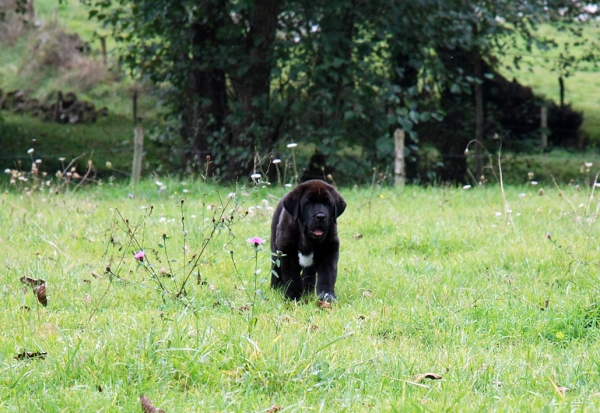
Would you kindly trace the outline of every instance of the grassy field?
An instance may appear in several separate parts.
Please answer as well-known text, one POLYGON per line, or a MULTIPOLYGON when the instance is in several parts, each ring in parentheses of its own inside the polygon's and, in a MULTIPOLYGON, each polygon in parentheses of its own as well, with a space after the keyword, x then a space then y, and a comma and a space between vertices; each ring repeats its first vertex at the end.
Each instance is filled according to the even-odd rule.
MULTIPOLYGON (((558 67, 564 44, 570 44, 572 53, 577 55, 577 49, 573 50, 573 45, 577 40, 566 33, 555 30, 548 26, 542 26, 539 31, 541 35, 556 42, 560 47, 541 51, 535 48, 530 52, 516 51, 500 57, 504 64, 509 65, 515 53, 523 57, 519 68, 507 67, 502 73, 510 79, 515 78, 522 84, 532 87, 534 93, 543 95, 558 103, 560 101, 559 74, 558 67)), ((572 104, 573 108, 584 113, 584 122, 582 126, 582 131, 595 147, 600 140, 600 80, 598 62, 584 62, 574 70, 570 70, 569 76, 565 78, 565 102, 572 104)), ((590 21, 585 29, 583 43, 590 49, 600 50, 600 21, 590 21)))
POLYGON ((352 411, 596 411, 600 407, 599 282, 598 214, 600 206, 592 187, 511 186, 503 193, 497 185, 466 190, 451 188, 340 188, 349 206, 338 222, 342 245, 337 290, 338 300, 330 309, 318 307, 313 299, 295 306, 268 288, 270 259, 268 243, 256 249, 245 240, 255 236, 268 239, 271 210, 286 189, 257 187, 216 187, 202 181, 146 181, 137 187, 104 184, 53 194, 43 191, 10 190, 0 197, 2 268, 3 333, 0 337, 0 411, 140 411, 140 394, 165 411, 352 411), (23 277, 45 280, 47 307, 41 304, 40 290, 19 281, 23 277), (132 255, 142 249, 147 257, 141 264, 132 255), (422 378, 425 373, 439 374, 439 379, 422 378))

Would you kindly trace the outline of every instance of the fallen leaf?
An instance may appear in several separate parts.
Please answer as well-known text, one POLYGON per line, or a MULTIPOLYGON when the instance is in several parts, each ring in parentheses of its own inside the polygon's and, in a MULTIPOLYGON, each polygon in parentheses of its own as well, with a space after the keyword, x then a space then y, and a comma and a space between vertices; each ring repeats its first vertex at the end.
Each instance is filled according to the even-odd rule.
POLYGON ((562 393, 565 393, 571 390, 570 388, 562 386, 560 386, 556 388, 556 390, 562 393))
POLYGON ((275 413, 281 410, 283 408, 275 404, 272 407, 266 410, 267 413, 275 413))
POLYGON ((101 277, 97 272, 93 271, 92 270, 91 274, 95 279, 96 277, 96 279, 101 277))
POLYGON ((330 302, 322 300, 318 300, 317 303, 317 307, 323 309, 327 309, 331 310, 332 307, 330 302))
POLYGON ((46 288, 44 284, 43 284, 33 289, 35 294, 38 300, 43 306, 47 306, 48 303, 46 293, 46 288))
POLYGON ((45 281, 41 279, 35 279, 28 277, 26 277, 24 276, 20 278, 20 281, 24 284, 30 285, 33 288, 40 286, 45 284, 45 281))
POLYGON ((544 303, 542 307, 540 307, 540 310, 543 311, 549 308, 549 305, 550 301, 548 298, 544 303))
POLYGON ((362 293, 362 295, 366 298, 371 298, 372 296, 371 291, 369 290, 367 290, 362 293))
POLYGON ((417 374, 413 377, 415 382, 419 382, 423 380, 424 379, 439 380, 443 378, 443 376, 439 374, 435 373, 428 372, 428 373, 417 374))
POLYGON ((155 407, 145 395, 141 395, 140 398, 141 406, 144 413, 165 413, 164 410, 155 407))
POLYGON ((47 352, 29 352, 23 351, 22 353, 18 354, 15 358, 15 359, 20 360, 32 359, 39 358, 43 359, 47 356, 47 352))
POLYGON ((359 233, 357 233, 352 237, 355 239, 359 239, 363 237, 363 235, 359 233))

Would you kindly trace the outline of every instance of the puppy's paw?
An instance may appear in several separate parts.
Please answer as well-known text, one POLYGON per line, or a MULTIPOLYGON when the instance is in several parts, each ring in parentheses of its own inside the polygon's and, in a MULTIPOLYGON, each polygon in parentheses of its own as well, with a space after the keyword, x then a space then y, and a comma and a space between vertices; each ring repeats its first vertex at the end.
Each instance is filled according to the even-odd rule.
POLYGON ((325 301, 330 303, 338 300, 333 292, 323 292, 319 294, 318 299, 322 301, 325 301))

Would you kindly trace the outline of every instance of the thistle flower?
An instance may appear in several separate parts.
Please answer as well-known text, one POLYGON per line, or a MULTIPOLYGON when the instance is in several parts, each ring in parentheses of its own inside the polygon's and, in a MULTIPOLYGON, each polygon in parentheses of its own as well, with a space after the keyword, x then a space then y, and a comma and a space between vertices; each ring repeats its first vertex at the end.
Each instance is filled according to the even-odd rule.
POLYGON ((139 251, 133 254, 133 256, 137 261, 142 262, 144 261, 145 256, 145 252, 142 250, 139 251))
POLYGON ((247 243, 255 245, 254 246, 254 247, 258 247, 260 245, 265 244, 263 243, 267 242, 259 237, 251 237, 253 238, 248 238, 246 241, 247 243))

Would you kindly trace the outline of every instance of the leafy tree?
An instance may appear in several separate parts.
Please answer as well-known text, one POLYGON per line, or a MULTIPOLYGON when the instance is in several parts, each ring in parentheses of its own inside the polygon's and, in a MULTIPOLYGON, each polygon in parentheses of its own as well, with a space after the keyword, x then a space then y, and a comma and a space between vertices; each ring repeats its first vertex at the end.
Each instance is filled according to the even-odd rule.
POLYGON ((536 35, 535 28, 544 21, 568 24, 581 15, 585 3, 571 0, 478 1, 474 0, 420 0, 409 2, 389 0, 200 0, 83 0, 91 6, 90 15, 110 26, 123 46, 123 62, 136 76, 143 76, 167 87, 167 100, 173 110, 170 123, 184 140, 177 145, 183 164, 190 170, 202 169, 209 155, 215 172, 230 179, 254 171, 258 160, 287 142, 300 140, 313 143, 320 154, 329 157, 328 161, 355 181, 376 166, 388 164, 393 152, 391 135, 397 127, 406 130, 411 138, 407 149, 414 160, 420 142, 416 130, 445 114, 447 123, 432 143, 449 156, 444 163, 442 178, 446 180, 463 180, 466 173, 466 162, 462 154, 468 141, 474 138, 481 140, 487 135, 485 125, 495 125, 493 108, 483 98, 485 79, 494 76, 497 55, 523 39, 527 50, 536 45, 545 47, 549 42, 536 35), (351 157, 343 148, 353 148, 351 157))

